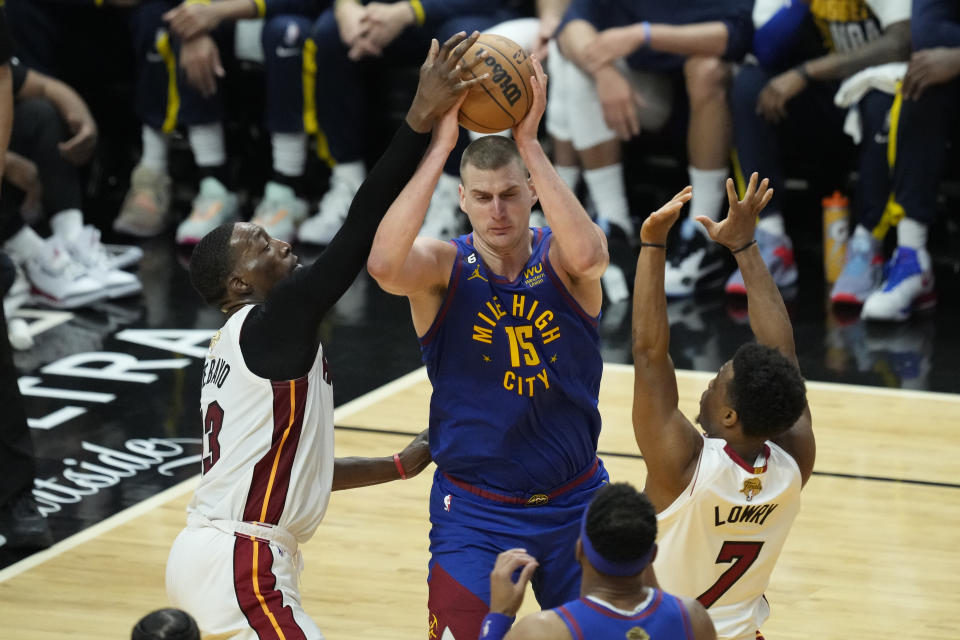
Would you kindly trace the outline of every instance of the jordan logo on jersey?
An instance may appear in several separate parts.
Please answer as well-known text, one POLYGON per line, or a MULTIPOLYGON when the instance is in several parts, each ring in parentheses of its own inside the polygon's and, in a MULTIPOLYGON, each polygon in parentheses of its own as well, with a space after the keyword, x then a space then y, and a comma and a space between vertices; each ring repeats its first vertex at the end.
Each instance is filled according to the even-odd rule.
POLYGON ((762 484, 759 478, 749 478, 744 481, 743 488, 739 491, 744 494, 748 502, 752 501, 753 497, 759 494, 762 489, 762 484))
POLYGON ((540 308, 540 301, 519 293, 514 293, 506 311, 497 295, 488 300, 476 315, 477 320, 472 329, 472 340, 489 345, 503 344, 501 336, 506 337, 507 360, 510 366, 505 370, 502 383, 504 389, 522 396, 533 396, 536 391, 550 389, 548 373, 538 352, 534 341, 538 337, 541 347, 561 338, 560 328, 555 321, 555 314, 551 309, 540 308), (503 334, 497 329, 502 326, 503 334), (501 322, 508 315, 507 321, 501 322))

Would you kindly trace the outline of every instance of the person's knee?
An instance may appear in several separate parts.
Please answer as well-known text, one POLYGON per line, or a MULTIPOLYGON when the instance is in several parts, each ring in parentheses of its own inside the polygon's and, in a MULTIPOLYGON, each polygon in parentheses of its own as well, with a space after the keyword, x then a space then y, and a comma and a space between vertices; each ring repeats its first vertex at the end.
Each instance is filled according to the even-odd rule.
POLYGON ((725 99, 731 76, 731 65, 716 57, 695 56, 687 59, 684 65, 684 73, 687 91, 692 106, 719 99, 725 99))
POLYGON ((283 15, 278 15, 267 20, 264 25, 262 33, 262 42, 265 53, 268 57, 275 54, 279 55, 278 50, 298 48, 302 46, 307 33, 310 29, 309 22, 299 16, 283 15))
POLYGON ((341 40, 338 26, 332 9, 328 9, 316 20, 309 32, 309 38, 315 43, 318 59, 336 56, 346 58, 347 49, 341 40))

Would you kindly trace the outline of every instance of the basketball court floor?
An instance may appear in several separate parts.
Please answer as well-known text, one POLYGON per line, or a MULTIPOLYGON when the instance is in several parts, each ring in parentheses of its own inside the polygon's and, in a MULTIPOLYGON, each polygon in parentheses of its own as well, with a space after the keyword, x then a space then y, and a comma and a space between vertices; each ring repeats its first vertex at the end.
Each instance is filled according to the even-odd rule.
MULTIPOLYGON (((184 523, 184 511, 199 469, 198 393, 201 361, 210 335, 221 323, 220 313, 202 308, 167 237, 148 244, 140 272, 146 288, 142 297, 71 314, 24 310, 38 346, 17 356, 38 458, 37 498, 59 542, 51 549, 27 557, 0 548, 0 639, 126 638, 137 618, 166 604, 163 575, 168 548, 184 523)), ((960 625, 960 554, 956 550, 960 520, 960 365, 958 277, 938 272, 942 302, 936 314, 897 327, 872 327, 828 312, 821 287, 801 279, 799 291, 790 302, 818 440, 817 470, 804 492, 804 504, 767 591, 773 614, 763 630, 767 638, 957 638, 960 625)), ((410 481, 335 493, 315 538, 304 546, 303 605, 330 638, 425 638, 431 633, 426 611, 427 503, 432 468, 410 481)), ((384 295, 362 275, 322 328, 336 391, 337 455, 390 455, 426 426, 429 389, 404 300, 384 295)), ((679 371, 681 409, 694 416, 698 397, 713 371, 750 335, 744 311, 717 293, 670 305, 673 356, 679 371)), ((644 470, 630 426, 629 302, 605 308, 602 326, 605 366, 600 405, 604 423, 599 449, 613 479, 643 485, 644 470)), ((524 610, 536 608, 531 595, 524 610)))

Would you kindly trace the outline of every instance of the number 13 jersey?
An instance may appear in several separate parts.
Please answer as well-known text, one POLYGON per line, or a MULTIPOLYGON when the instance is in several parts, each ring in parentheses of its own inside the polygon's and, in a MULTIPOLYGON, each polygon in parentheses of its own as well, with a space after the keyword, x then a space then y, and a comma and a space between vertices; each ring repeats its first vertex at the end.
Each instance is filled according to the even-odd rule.
POLYGON ((762 454, 750 465, 720 438, 705 438, 698 465, 691 483, 671 505, 657 515, 659 549, 654 565, 661 587, 668 592, 698 599, 707 609, 721 639, 752 639, 769 614, 769 606, 764 596, 773 569, 800 506, 801 476, 795 460, 780 447, 768 440, 762 454))
POLYGON ((295 380, 273 381, 257 376, 247 368, 239 344, 240 332, 253 304, 238 310, 213 337, 204 365, 201 390, 201 407, 203 422, 203 475, 188 509, 209 519, 267 523, 286 529, 302 544, 310 538, 322 519, 331 491, 334 461, 333 392, 321 345, 307 375, 295 380))

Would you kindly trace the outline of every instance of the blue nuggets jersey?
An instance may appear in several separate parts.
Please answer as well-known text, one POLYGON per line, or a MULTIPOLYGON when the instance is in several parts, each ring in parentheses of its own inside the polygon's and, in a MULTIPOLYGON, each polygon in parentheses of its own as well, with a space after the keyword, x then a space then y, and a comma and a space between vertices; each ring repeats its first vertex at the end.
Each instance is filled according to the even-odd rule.
POLYGON ((621 640, 625 638, 631 640, 658 640, 662 639, 677 640, 693 640, 692 626, 688 611, 679 598, 654 588, 648 603, 635 613, 628 615, 594 599, 584 598, 570 602, 553 610, 567 626, 574 640, 621 640))
POLYGON ((489 271, 467 234, 454 240, 458 251, 443 304, 428 332, 420 339, 422 354, 433 389, 430 408, 430 450, 439 470, 467 483, 514 494, 560 486, 594 463, 601 423, 597 405, 602 369, 596 317, 588 316, 567 290, 548 261, 551 233, 548 228, 534 228, 532 254, 518 278, 511 282, 489 271))

